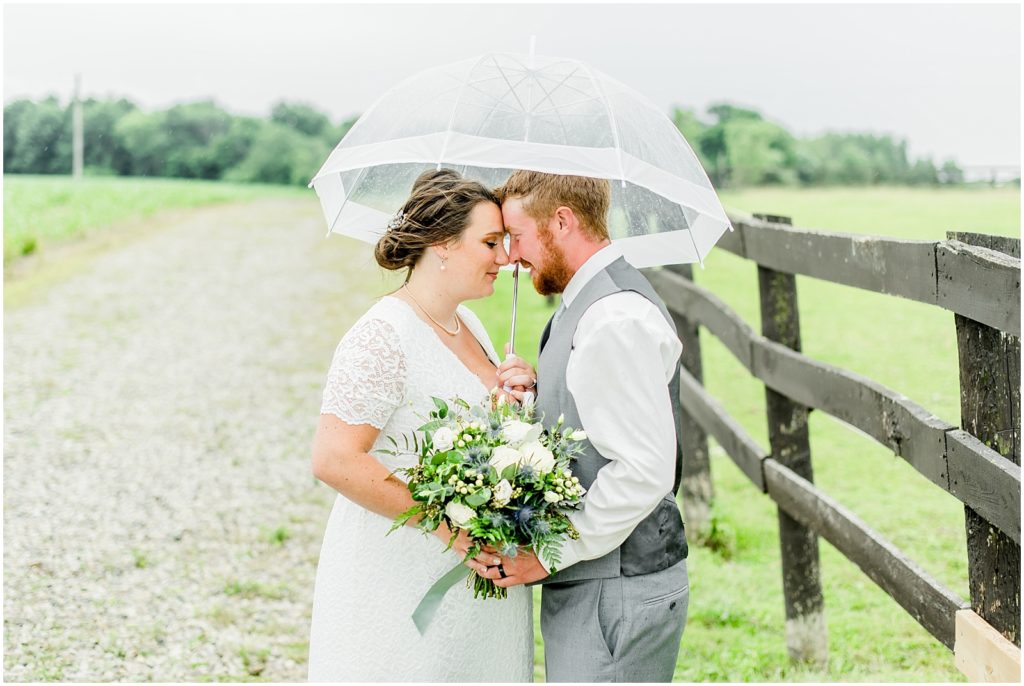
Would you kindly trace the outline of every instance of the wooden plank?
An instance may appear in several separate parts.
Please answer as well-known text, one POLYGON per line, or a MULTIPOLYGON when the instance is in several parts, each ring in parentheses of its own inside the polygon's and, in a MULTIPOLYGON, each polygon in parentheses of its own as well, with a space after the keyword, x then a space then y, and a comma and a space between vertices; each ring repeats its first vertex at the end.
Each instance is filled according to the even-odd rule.
POLYGON ((956 241, 948 241, 937 245, 936 258, 938 273, 938 305, 993 328, 1015 335, 1019 334, 1021 327, 1020 260, 988 248, 972 246, 956 241))
MULTIPOLYGON (((954 318, 956 330, 960 370, 960 399, 962 428, 999 454, 1010 464, 1020 466, 1020 363, 1021 359, 1020 338, 958 313, 954 318)), ((986 499, 981 502, 965 502, 965 525, 967 542, 968 572, 972 608, 1006 638, 1019 646, 1021 641, 1020 589, 1021 585, 1020 545, 983 516, 979 510, 992 504, 986 499)), ((999 486, 1011 485, 1005 479, 999 486)))
MULTIPOLYGON (((651 272, 649 276, 671 309, 683 309, 713 334, 724 336, 727 346, 753 375, 775 390, 807 406, 821 409, 863 432, 889 448, 932 482, 955 495, 970 506, 991 510, 991 501, 1019 502, 1019 487, 1007 482, 990 486, 990 495, 968 486, 966 480, 958 490, 951 489, 946 460, 946 433, 957 428, 900 394, 862 376, 806 357, 756 334, 728 306, 704 289, 673 274, 662 270, 651 272)), ((1019 443, 1019 409, 1017 409, 1016 431, 1012 428, 997 434, 996 439, 1008 444, 1019 443)), ((1010 524, 996 516, 998 529, 1010 524)), ((971 404, 976 407, 984 405, 981 401, 971 404)))
POLYGON ((882 431, 887 437, 887 443, 898 457, 902 458, 921 474, 944 490, 949 491, 948 470, 945 454, 945 433, 954 428, 951 424, 937 417, 905 396, 875 383, 873 392, 878 394, 882 409, 881 421, 882 431))
POLYGON ((949 490, 945 459, 945 432, 955 428, 905 397, 871 380, 856 374, 810 358, 766 339, 754 339, 753 344, 753 374, 772 388, 805 405, 823 410, 864 432, 906 460, 925 477, 945 490, 949 490))
POLYGON ((756 334, 727 304, 709 291, 668 270, 644 270, 645 275, 661 297, 670 311, 705 327, 722 342, 745 368, 751 371, 751 357, 750 342, 756 334))
POLYGON ((808 276, 832 282, 935 305, 1014 334, 1020 330, 1020 273, 1019 242, 1014 246, 1012 240, 967 233, 951 234, 992 247, 973 247, 959 241, 911 241, 867 235, 828 232, 787 226, 781 223, 730 215, 735 230, 726 243, 719 242, 719 246, 773 270, 808 276))
MULTIPOLYGON (((786 641, 790 658, 795 661, 815 663, 821 667, 828 663, 827 628, 824 618, 824 602, 820 576, 820 558, 817 534, 779 507, 778 512, 780 545, 786 617, 786 641)), ((809 437, 807 407, 765 386, 768 432, 773 458, 810 482, 814 481, 809 437)), ((798 353, 801 349, 798 296, 795 275, 758 264, 761 327, 763 337, 798 353)), ((787 224, 792 222, 785 217, 759 216, 763 220, 787 224)))
MULTIPOLYGON (((707 434, 691 415, 683 407, 678 438, 682 458, 680 466, 680 492, 687 529, 699 538, 711 529, 711 508, 714 492, 711 474, 707 434)), ((670 310, 679 338, 682 343, 681 365, 699 384, 703 385, 703 368, 698 324, 670 310)), ((681 279, 692 283, 693 273, 692 265, 676 265, 672 271, 681 279)))
POLYGON ((960 429, 947 433, 947 460, 949 469, 950 491, 962 501, 970 504, 971 508, 986 521, 999 529, 1019 546, 1021 525, 1021 502, 1020 498, 1021 468, 986 446, 979 439, 960 429))
POLYGON ((957 241, 994 250, 1020 259, 1020 239, 1011 237, 969 232, 947 231, 946 236, 948 240, 957 241))
POLYGON ((774 460, 769 459, 764 462, 765 477, 769 496, 791 515, 826 539, 905 609, 910 615, 943 644, 952 650, 955 640, 955 613, 967 605, 964 601, 937 581, 843 506, 809 482, 774 460))
POLYGON ((734 227, 733 231, 727 231, 723 234, 715 245, 715 249, 722 249, 735 254, 741 257, 746 257, 745 250, 743 244, 743 235, 741 230, 737 227, 737 222, 750 218, 746 215, 742 216, 729 214, 730 221, 734 227))
POLYGON ((957 612, 955 621, 956 637, 954 648, 955 664, 958 670, 966 676, 969 681, 977 683, 1019 683, 1021 679, 1021 652, 1019 648, 1007 640, 973 610, 965 609, 957 612))
POLYGON ((774 270, 814 277, 828 281, 933 304, 937 302, 934 241, 913 241, 845 233, 832 233, 802 228, 797 229, 754 219, 738 223, 736 229, 741 232, 746 257, 774 270))
POLYGON ((768 455, 722 407, 690 373, 683 369, 680 373, 680 393, 682 405, 704 430, 714 438, 740 469, 760 491, 765 492, 765 485, 762 467, 762 463, 768 455))

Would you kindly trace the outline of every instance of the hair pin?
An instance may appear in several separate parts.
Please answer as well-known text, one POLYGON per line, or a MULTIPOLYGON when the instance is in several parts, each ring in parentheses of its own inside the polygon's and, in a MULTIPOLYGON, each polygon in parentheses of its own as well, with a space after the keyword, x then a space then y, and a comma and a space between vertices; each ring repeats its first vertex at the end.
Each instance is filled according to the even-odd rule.
POLYGON ((404 211, 400 210, 387 224, 387 230, 390 231, 400 228, 403 223, 405 219, 405 215, 404 211))

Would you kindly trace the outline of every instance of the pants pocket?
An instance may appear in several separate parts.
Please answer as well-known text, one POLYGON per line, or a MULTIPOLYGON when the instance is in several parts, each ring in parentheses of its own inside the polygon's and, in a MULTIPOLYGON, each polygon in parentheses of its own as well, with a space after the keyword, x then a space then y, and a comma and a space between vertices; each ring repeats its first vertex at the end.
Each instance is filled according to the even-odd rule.
POLYGON ((600 586, 598 608, 598 628, 609 658, 614 659, 623 631, 624 616, 622 582, 620 577, 599 580, 600 586))
POLYGON ((667 603, 674 599, 678 598, 688 591, 688 584, 681 587, 660 595, 642 601, 642 606, 653 606, 663 603, 667 603))

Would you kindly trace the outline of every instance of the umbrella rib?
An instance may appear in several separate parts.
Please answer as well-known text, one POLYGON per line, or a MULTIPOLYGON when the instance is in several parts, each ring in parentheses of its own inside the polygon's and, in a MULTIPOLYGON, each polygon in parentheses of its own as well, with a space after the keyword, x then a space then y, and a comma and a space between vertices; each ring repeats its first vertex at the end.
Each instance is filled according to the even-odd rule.
MULTIPOLYGON (((576 92, 580 94, 586 94, 586 91, 576 86, 564 83, 566 80, 576 72, 574 71, 567 76, 557 85, 561 86, 565 85, 565 88, 576 92)), ((548 79, 554 82, 557 78, 541 72, 538 72, 538 79, 548 79)), ((577 62, 567 62, 575 66, 577 70, 581 67, 581 63, 577 62)))
MULTIPOLYGON (((491 60, 508 87, 513 96, 520 107, 521 111, 526 111, 526 109, 516 93, 515 92, 514 87, 511 83, 508 77, 492 54, 491 60)), ((501 99, 503 102, 504 98, 501 99)))
POLYGON ((588 97, 558 106, 553 105, 549 108, 544 110, 535 110, 535 113, 543 115, 554 111, 559 107, 563 108, 571 107, 593 101, 599 101, 599 98, 592 96, 588 96, 588 97))
POLYGON ((444 139, 437 163, 436 169, 440 170, 451 136, 455 115, 462 99, 462 95, 468 83, 471 74, 484 60, 486 56, 481 56, 473 65, 463 80, 458 93, 453 103, 444 139))
MULTIPOLYGON (((496 108, 492 108, 487 115, 480 124, 476 130, 473 135, 478 135, 489 122, 493 117, 496 112, 496 108)), ((493 97, 495 96, 490 96, 500 105, 504 103, 505 96, 503 96, 499 99, 493 97)), ((505 113, 518 114, 524 110, 521 107, 518 111, 514 110, 510 110, 505 113)), ((518 102, 518 98, 519 97, 515 96, 514 90, 510 90, 515 98, 518 102)), ((517 85, 527 78, 525 76, 515 85, 517 85)), ((508 83, 507 78, 505 83, 508 83)), ((520 106, 522 104, 520 101, 520 106)))
POLYGON ((694 250, 701 268, 704 268, 703 258, 700 253, 699 249, 696 244, 691 228, 688 226, 685 230, 689 237, 694 248, 694 250))
MULTIPOLYGON (((466 84, 469 88, 486 97, 491 99, 498 105, 504 105, 504 95, 501 99, 494 96, 494 95, 483 90, 472 84, 466 84)), ((518 110, 507 104, 508 109, 507 110, 508 113, 517 114, 521 112, 521 109, 518 110)), ((478 107, 492 107, 491 105, 483 104, 478 107)), ((466 103, 470 105, 475 103, 466 103)))
POLYGON ((589 68, 583 63, 579 63, 586 72, 605 105, 606 112, 608 117, 619 164, 620 174, 620 180, 624 188, 625 185, 625 177, 622 158, 622 152, 616 120, 602 88, 593 75, 589 68))
MULTIPOLYGON (((362 179, 369 167, 363 167, 360 171, 352 185, 351 190, 345 193, 345 197, 333 221, 329 225, 327 236, 332 232, 342 212, 353 194, 355 189, 362 179)), ((341 175, 339 171, 339 181, 341 175)))
MULTIPOLYGON (((538 78, 535 81, 538 87, 544 92, 546 97, 539 102, 538 105, 546 100, 550 102, 552 106, 551 110, 557 118, 563 133, 563 141, 567 143, 568 139, 568 132, 561 114, 556 106, 552 97, 552 93, 556 90, 577 72, 579 68, 578 65, 574 70, 567 75, 549 91, 545 87, 538 78)), ((534 110, 531 114, 535 114, 534 110)))

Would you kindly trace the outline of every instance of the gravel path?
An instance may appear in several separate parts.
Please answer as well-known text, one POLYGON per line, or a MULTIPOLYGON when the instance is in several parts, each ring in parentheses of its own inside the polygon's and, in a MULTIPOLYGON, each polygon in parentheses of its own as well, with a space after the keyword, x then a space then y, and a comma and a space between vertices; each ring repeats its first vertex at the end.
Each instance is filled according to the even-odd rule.
POLYGON ((326 240, 316 200, 270 202, 197 211, 176 224, 100 257, 85 271, 51 288, 42 301, 4 313, 4 680, 113 681, 304 680, 309 618, 316 559, 333 492, 311 477, 309 453, 324 378, 336 340, 386 287, 368 249, 339 237, 326 240))

